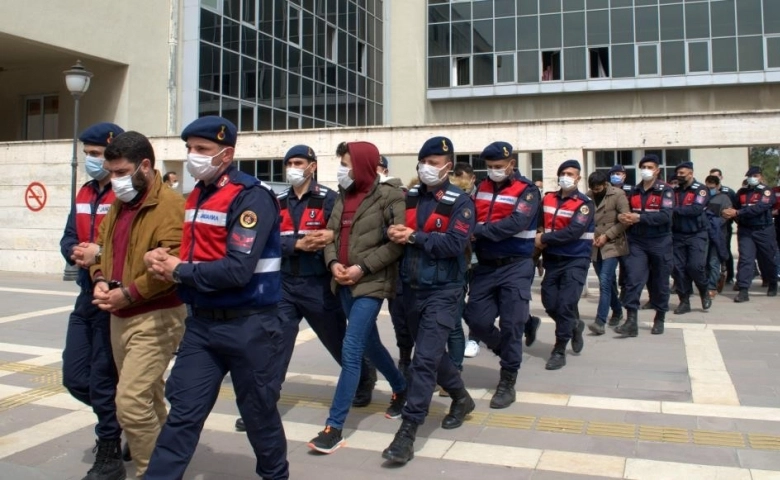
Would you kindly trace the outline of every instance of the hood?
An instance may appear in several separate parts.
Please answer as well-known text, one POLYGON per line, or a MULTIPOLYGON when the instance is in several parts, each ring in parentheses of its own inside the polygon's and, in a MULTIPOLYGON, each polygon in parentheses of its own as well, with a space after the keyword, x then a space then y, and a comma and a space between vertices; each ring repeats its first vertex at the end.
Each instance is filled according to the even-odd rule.
POLYGON ((367 192, 373 185, 377 177, 377 167, 380 161, 380 156, 378 148, 370 142, 349 142, 347 146, 351 158, 355 187, 355 191, 362 192, 367 192))

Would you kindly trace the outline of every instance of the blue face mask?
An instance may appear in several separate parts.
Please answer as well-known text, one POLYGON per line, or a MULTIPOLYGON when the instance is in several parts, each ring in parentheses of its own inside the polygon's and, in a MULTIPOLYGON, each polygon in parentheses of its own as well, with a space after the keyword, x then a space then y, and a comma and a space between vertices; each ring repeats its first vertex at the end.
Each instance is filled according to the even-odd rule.
POLYGON ((612 185, 617 185, 622 183, 623 181, 622 177, 618 175, 613 175, 611 176, 610 177, 610 181, 612 185))
POLYGON ((91 156, 87 156, 85 161, 85 165, 86 171, 88 175, 96 180, 100 181, 106 178, 109 174, 108 170, 103 169, 103 164, 104 160, 101 158, 91 156))
POLYGON ((709 191, 711 196, 716 196, 714 195, 718 194, 718 189, 716 188, 710 188, 709 191))

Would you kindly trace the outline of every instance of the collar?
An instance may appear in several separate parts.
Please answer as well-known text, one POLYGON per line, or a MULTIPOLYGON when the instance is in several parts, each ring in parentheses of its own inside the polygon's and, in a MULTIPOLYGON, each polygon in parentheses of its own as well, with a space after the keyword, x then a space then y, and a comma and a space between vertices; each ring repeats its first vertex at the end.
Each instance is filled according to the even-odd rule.
POLYGON ((448 188, 450 184, 449 179, 445 177, 444 182, 434 187, 430 191, 428 186, 422 183, 420 185, 419 189, 422 195, 431 195, 436 197, 437 199, 441 197, 448 188))
POLYGON ((223 187, 235 179, 238 173, 237 169, 232 162, 228 167, 216 180, 211 183, 207 185, 203 181, 199 181, 197 186, 201 186, 200 187, 202 191, 211 193, 223 187))

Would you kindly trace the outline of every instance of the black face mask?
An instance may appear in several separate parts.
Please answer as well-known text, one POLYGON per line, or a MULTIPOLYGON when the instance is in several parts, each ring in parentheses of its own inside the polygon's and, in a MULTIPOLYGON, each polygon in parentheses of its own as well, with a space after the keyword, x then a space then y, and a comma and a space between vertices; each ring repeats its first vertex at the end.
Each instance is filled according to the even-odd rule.
POLYGON ((679 175, 676 177, 679 184, 680 185, 684 185, 688 183, 688 177, 679 175))
POLYGON ((605 189, 598 193, 593 192, 594 198, 599 199, 599 200, 604 198, 606 194, 606 189, 605 189))

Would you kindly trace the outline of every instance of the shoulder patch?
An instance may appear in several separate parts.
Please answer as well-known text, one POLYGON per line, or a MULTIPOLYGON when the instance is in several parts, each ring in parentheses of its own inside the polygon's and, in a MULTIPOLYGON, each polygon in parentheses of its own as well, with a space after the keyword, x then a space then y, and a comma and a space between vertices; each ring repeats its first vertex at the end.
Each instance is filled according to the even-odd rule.
POLYGON ((534 197, 532 193, 528 193, 525 197, 525 200, 528 202, 532 201, 534 197))
POLYGON ((472 213, 470 209, 469 208, 465 208, 462 212, 462 216, 467 219, 469 219, 472 215, 472 213))
POLYGON ((228 175, 223 175, 217 184, 218 187, 220 188, 225 186, 230 180, 228 175))
POLYGON ((588 215, 590 211, 588 206, 586 205, 582 205, 579 210, 581 214, 586 215, 588 215))
POLYGON ((766 188, 765 185, 760 184, 756 186, 756 188, 762 190, 766 188))
POLYGON ((700 196, 705 197, 707 194, 706 190, 700 190, 699 193, 700 196))
POLYGON ((768 196, 772 195, 771 194, 770 190, 765 190, 764 193, 764 195, 768 197, 768 196))
POLYGON ((668 198, 672 198, 673 192, 671 189, 664 191, 664 196, 668 198))
POLYGON ((256 226, 258 220, 257 216, 253 211, 249 210, 244 210, 246 211, 242 212, 239 218, 240 225, 245 228, 251 229, 256 226))

